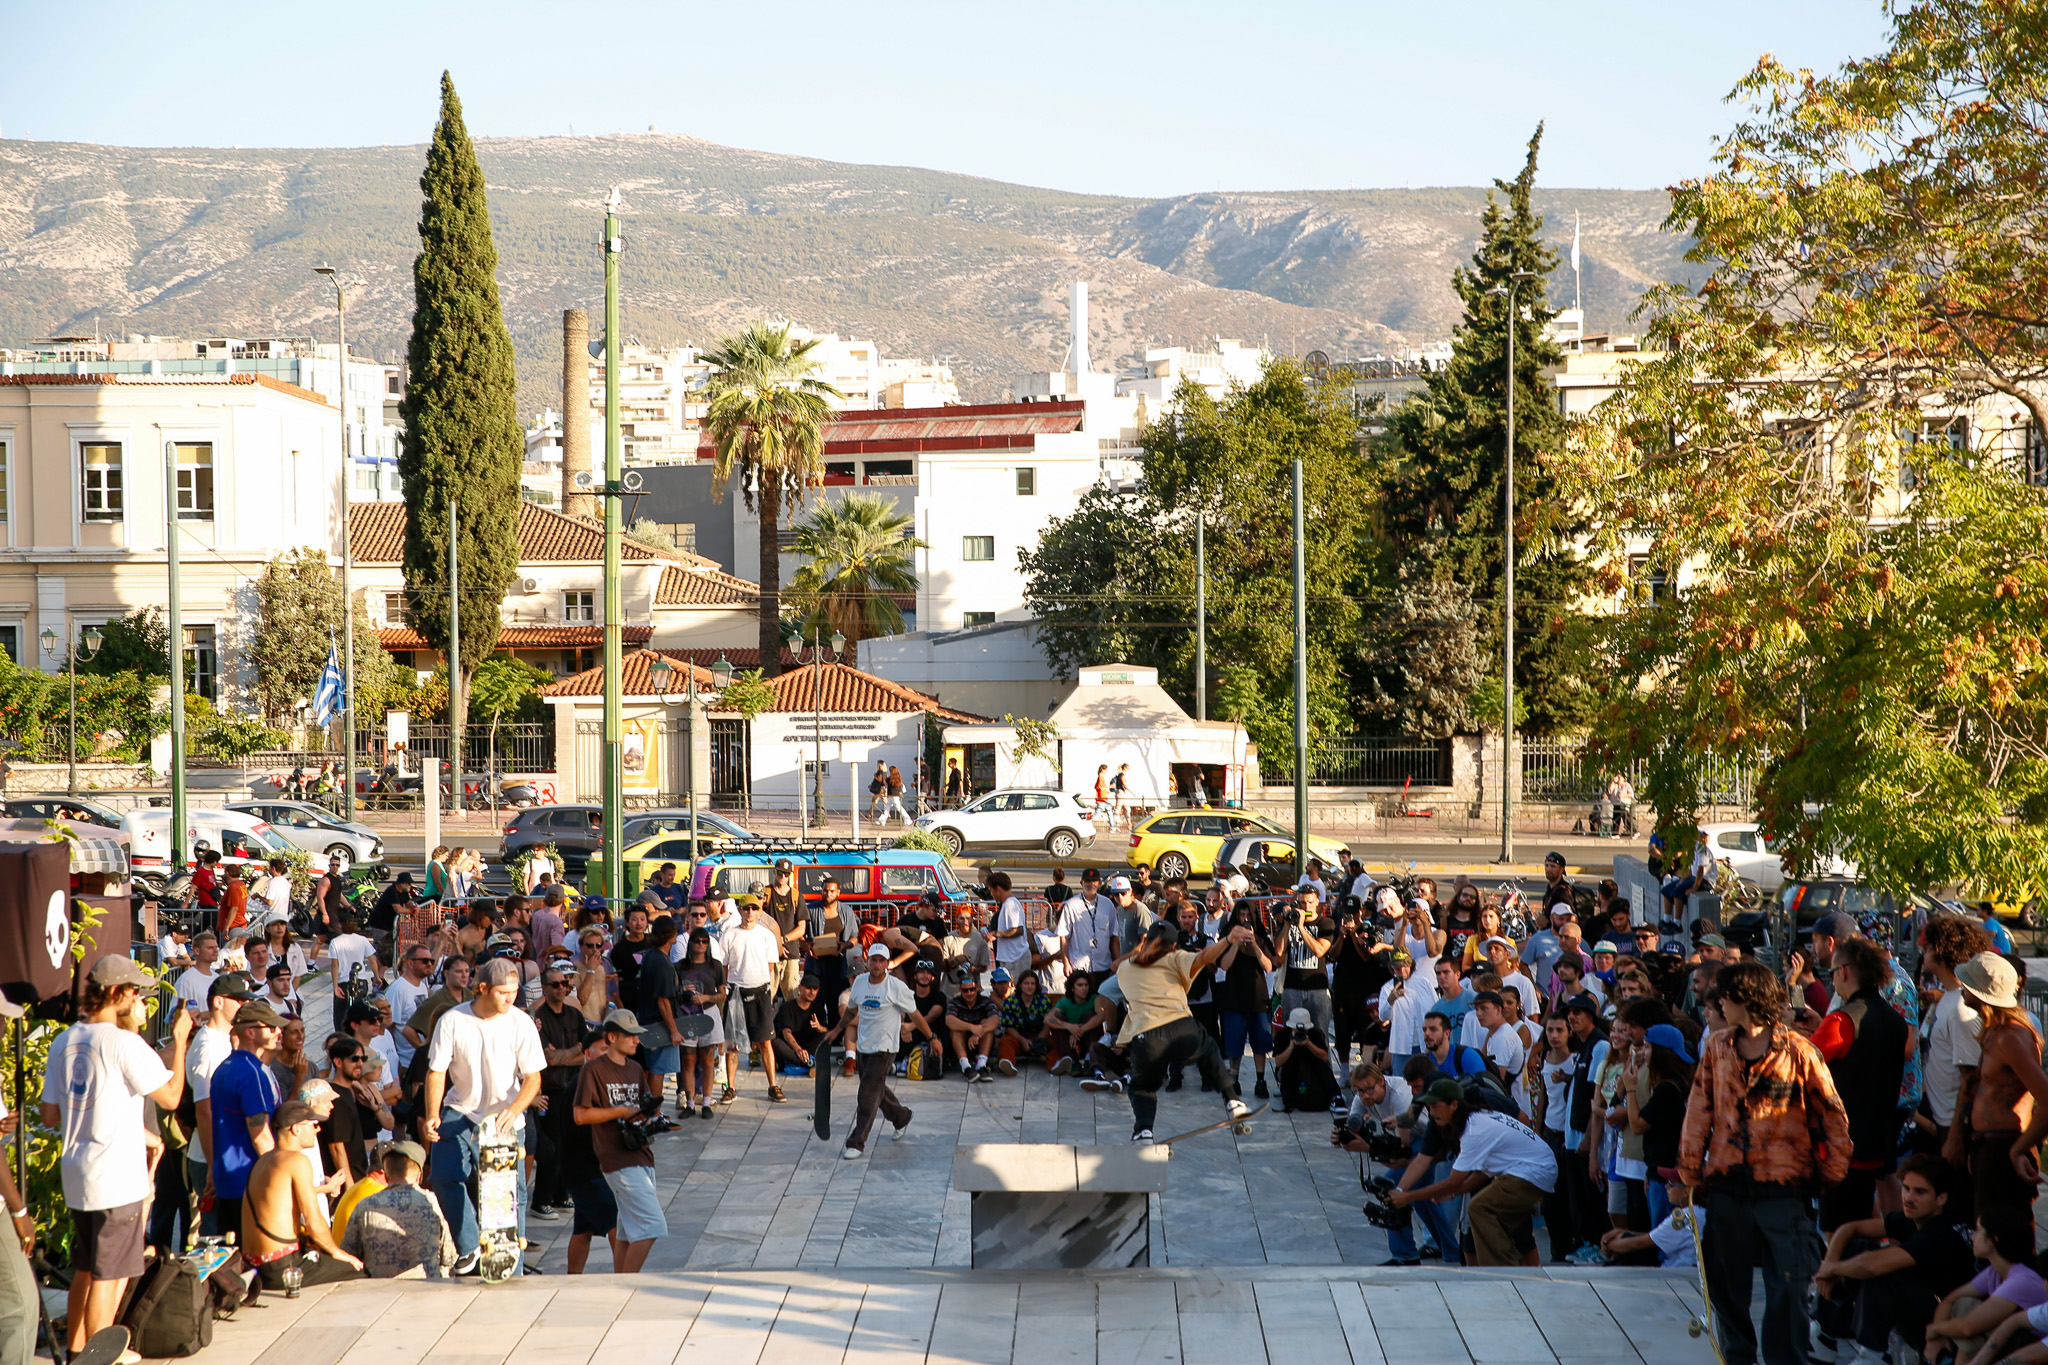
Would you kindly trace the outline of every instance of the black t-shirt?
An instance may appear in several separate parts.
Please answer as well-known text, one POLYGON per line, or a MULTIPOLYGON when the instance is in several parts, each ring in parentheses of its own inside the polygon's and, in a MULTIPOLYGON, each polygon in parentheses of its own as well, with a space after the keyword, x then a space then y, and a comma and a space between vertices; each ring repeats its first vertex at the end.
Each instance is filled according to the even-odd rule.
POLYGON ((1675 1082, 1668 1080, 1658 1083, 1638 1113, 1649 1126, 1643 1137, 1644 1158, 1653 1175, 1659 1168, 1676 1168, 1686 1108, 1686 1097, 1675 1082))
POLYGON ((388 932, 394 930, 396 914, 399 910, 411 908, 414 903, 412 887, 394 883, 381 894, 373 906, 368 922, 370 929, 388 932))
POLYGON ((651 951, 651 936, 645 936, 637 942, 623 938, 611 949, 610 959, 619 981, 619 999, 633 1001, 638 1000, 636 980, 642 957, 651 951))
MULTIPOLYGON (((634 1009, 643 1026, 662 1023, 658 1002, 665 999, 674 1004, 677 984, 676 972, 665 951, 650 947, 643 953, 635 983, 634 1009)), ((627 998, 622 987, 621 999, 627 998)))
POLYGON ((916 1011, 925 1016, 928 1023, 934 1024, 936 1030, 935 1010, 942 1015, 947 1002, 944 993, 934 984, 929 990, 920 990, 913 984, 912 991, 916 1011))
MULTIPOLYGON (((324 1149, 339 1143, 344 1147, 351 1185, 367 1173, 367 1156, 364 1143, 365 1123, 360 1104, 351 1091, 337 1087, 335 1103, 330 1118, 319 1125, 319 1139, 324 1149)), ((369 1131, 376 1131, 373 1115, 369 1131)))
POLYGON ((1948 1221, 1939 1216, 1924 1226, 1918 1226, 1901 1211, 1884 1215, 1885 1235, 1913 1257, 1915 1275, 1938 1297, 1944 1296, 1976 1274, 1976 1262, 1972 1249, 1972 1230, 1967 1223, 1948 1221))
POLYGON ((763 894, 763 907, 777 926, 778 939, 794 930, 800 922, 801 912, 797 893, 793 886, 788 890, 780 892, 771 889, 763 894))
MULTIPOLYGON (((1265 974, 1251 945, 1243 945, 1226 971, 1219 968, 1215 981, 1214 995, 1219 1009, 1241 1013, 1256 1013, 1264 1011, 1268 998, 1265 974)), ((1259 946, 1266 949, 1269 961, 1273 953, 1261 936, 1259 946)))
MULTIPOLYGON (((675 969, 675 983, 678 993, 683 989, 692 990, 698 998, 712 996, 725 986, 725 974, 723 965, 714 959, 699 963, 683 963, 675 969)), ((678 1012, 701 1013, 713 1007, 700 998, 683 1002, 678 995, 678 1012)))
POLYGON ((819 1039, 825 1030, 819 1022, 820 1001, 814 1001, 809 1010, 801 1006, 795 997, 791 996, 784 1000, 778 1011, 775 1023, 776 1035, 779 1039, 785 1030, 793 1035, 797 1044, 803 1051, 814 1053, 819 1039))

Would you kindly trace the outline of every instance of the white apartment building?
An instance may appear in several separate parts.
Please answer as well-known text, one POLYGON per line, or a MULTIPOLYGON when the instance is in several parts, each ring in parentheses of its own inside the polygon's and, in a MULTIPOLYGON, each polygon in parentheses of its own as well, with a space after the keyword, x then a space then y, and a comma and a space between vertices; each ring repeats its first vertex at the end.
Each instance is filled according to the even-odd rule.
MULTIPOLYGON (((38 374, 165 375, 260 374, 306 389, 333 403, 338 391, 336 346, 299 337, 181 339, 176 337, 131 334, 123 338, 57 337, 31 341, 18 348, 0 350, 0 376, 38 374)), ((398 407, 404 391, 404 367, 366 357, 351 346, 347 370, 348 450, 353 470, 351 498, 357 501, 402 501, 397 462, 403 429, 398 407)))

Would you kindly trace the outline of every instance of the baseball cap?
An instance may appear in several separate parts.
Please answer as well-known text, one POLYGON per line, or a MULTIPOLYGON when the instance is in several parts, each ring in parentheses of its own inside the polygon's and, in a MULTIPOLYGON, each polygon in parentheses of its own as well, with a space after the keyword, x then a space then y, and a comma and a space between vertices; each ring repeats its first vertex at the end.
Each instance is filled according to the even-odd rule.
POLYGON ((606 906, 606 899, 603 895, 591 894, 584 897, 582 901, 582 908, 588 910, 604 910, 606 906))
POLYGON ((1582 1012, 1597 1019, 1601 1013, 1598 1001, 1589 993, 1582 993, 1573 997, 1565 1006, 1566 1012, 1582 1012))
POLYGON ((1147 940, 1156 940, 1164 942, 1171 946, 1177 946, 1181 938, 1181 933, 1177 925, 1168 920, 1161 919, 1148 926, 1143 936, 1147 940))
POLYGON ((1465 1098, 1463 1087, 1453 1078, 1446 1076, 1440 1076, 1423 1091, 1421 1098, 1425 1104, 1444 1103, 1462 1103, 1465 1098))
POLYGON ((994 968, 990 975, 991 982, 1008 982, 1013 979, 1011 973, 1005 968, 999 966, 994 968))
POLYGON ((224 997, 245 1001, 253 999, 256 994, 251 976, 240 972, 229 972, 217 977, 208 989, 208 1002, 224 997))
POLYGON ((1728 946, 1725 938, 1718 934, 1710 933, 1701 936, 1697 941, 1699 946, 1703 947, 1724 948, 1728 946))
POLYGON ((477 970, 482 984, 489 987, 494 987, 519 980, 519 968, 511 962, 500 958, 482 964, 477 970))
POLYGON ((396 1154, 403 1156, 414 1164, 423 1167, 426 1163, 426 1153, 420 1145, 409 1140, 398 1140, 389 1144, 386 1150, 387 1155, 396 1154))
POLYGON ((107 988, 130 985, 145 989, 150 986, 150 979, 132 959, 124 955, 114 954, 100 959, 92 968, 90 978, 94 984, 107 988))
POLYGON ((310 1105, 299 1099, 289 1099, 280 1104, 272 1115, 272 1123, 275 1130, 281 1132, 298 1124, 317 1121, 317 1116, 310 1105))
POLYGON ((1612 939, 1601 939, 1594 947, 1592 951, 1597 955, 1602 953, 1618 955, 1622 950, 1612 939))
POLYGON ((1857 937, 1859 932, 1855 919, 1843 912, 1831 912, 1818 917, 1809 933, 1813 936, 1824 936, 1840 939, 1857 937))
POLYGON ((1998 1008, 2016 1008, 2018 1003, 2019 976, 2014 967, 1999 954, 1986 950, 1954 968, 1959 982, 1969 993, 1990 1006, 1998 1008))
POLYGON ((484 943, 484 951, 489 952, 496 949, 509 947, 513 946, 513 940, 508 934, 491 934, 484 943))
POLYGON ((1546 865, 1551 863, 1555 863, 1561 866, 1565 865, 1566 860, 1560 852, 1552 851, 1545 855, 1544 861, 1546 865))
POLYGON ((1132 884, 1129 878, 1123 875, 1119 875, 1109 879, 1108 886, 1111 891, 1118 893, 1132 889, 1132 884))
POLYGON ((628 1009, 620 1008, 610 1011, 605 1017, 604 1026, 607 1031, 613 1030, 637 1036, 645 1032, 635 1013, 628 1009))
MULTIPOLYGON (((980 990, 980 983, 977 975, 970 968, 962 968, 957 975, 956 982, 958 989, 963 990, 971 989, 980 990)), ((1007 975, 1001 979, 1008 980, 1007 975)), ((992 973, 992 980, 995 979, 992 973)))
POLYGON ((237 1028, 250 1025, 281 1027, 283 1020, 267 1002, 260 1000, 254 1000, 243 1005, 237 1014, 235 1024, 237 1028))
POLYGON ((867 951, 867 956, 872 957, 878 956, 886 958, 890 956, 890 949, 884 944, 878 941, 870 945, 867 951))
POLYGON ((1651 1045, 1668 1047, 1689 1065, 1695 1063, 1696 1059, 1689 1050, 1683 1033, 1672 1024, 1658 1024, 1645 1031, 1645 1041, 1651 1045))
POLYGON ((266 980, 272 980, 282 977, 288 977, 293 974, 290 965, 285 962, 275 962, 270 965, 266 972, 266 980))
POLYGON ((1097 869, 1091 867, 1083 870, 1082 875, 1082 881, 1101 881, 1101 875, 1097 869))

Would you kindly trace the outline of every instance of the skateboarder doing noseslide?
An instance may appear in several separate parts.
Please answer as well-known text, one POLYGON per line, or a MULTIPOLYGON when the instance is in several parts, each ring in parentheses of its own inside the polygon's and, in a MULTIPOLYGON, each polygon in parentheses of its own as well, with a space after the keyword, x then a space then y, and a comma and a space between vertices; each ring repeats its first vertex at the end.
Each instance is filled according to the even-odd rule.
POLYGON ((1170 1070, 1194 1065, 1205 1081, 1223 1094, 1230 1120, 1242 1119, 1249 1112, 1240 1098, 1236 1077, 1227 1070, 1211 1037, 1192 1016, 1187 999, 1188 986, 1203 969, 1217 962, 1233 943, 1249 944, 1253 930, 1240 925, 1199 953, 1179 949, 1179 928, 1163 920, 1154 923, 1116 972, 1116 981, 1125 999, 1126 1013, 1120 1035, 1129 1041, 1131 1075, 1129 1093, 1134 1119, 1133 1142, 1151 1142, 1157 1110, 1157 1091, 1170 1070))

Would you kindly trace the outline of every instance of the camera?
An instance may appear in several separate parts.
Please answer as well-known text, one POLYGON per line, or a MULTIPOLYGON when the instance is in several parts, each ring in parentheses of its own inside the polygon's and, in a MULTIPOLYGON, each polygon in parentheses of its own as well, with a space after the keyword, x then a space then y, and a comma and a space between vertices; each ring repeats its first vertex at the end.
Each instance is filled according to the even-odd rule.
POLYGON ((622 1119, 618 1121, 620 1146, 629 1151, 641 1151, 647 1149, 653 1137, 676 1129, 679 1125, 675 1119, 657 1113, 649 1117, 622 1119))
POLYGON ((1398 1207, 1389 1202, 1397 1184, 1391 1176, 1379 1175, 1368 1181, 1366 1186, 1368 1197, 1362 1209, 1368 1224, 1390 1231, 1411 1227, 1413 1216, 1412 1208, 1398 1207))

